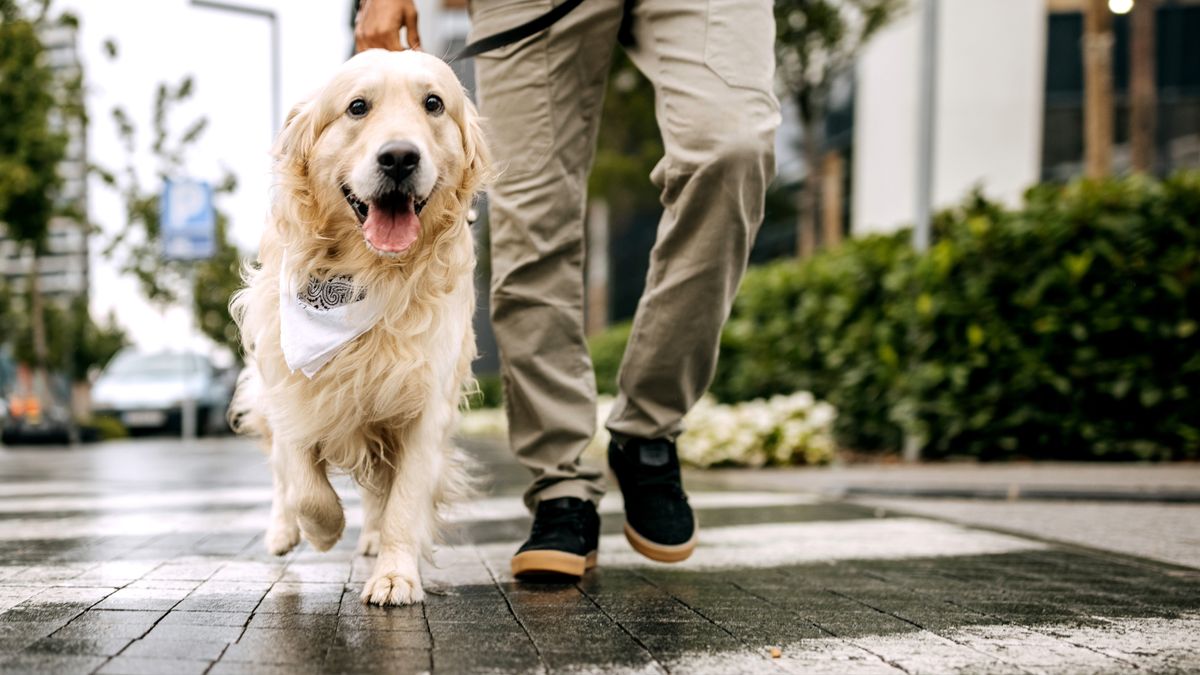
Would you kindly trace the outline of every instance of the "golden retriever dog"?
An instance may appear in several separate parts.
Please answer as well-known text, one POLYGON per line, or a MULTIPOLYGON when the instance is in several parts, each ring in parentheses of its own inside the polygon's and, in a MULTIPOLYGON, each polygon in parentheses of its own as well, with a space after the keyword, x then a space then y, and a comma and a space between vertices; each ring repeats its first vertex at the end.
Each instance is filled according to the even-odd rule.
POLYGON ((450 440, 475 354, 473 329, 475 253, 467 215, 486 170, 487 155, 475 110, 447 63, 425 53, 371 50, 352 57, 317 95, 292 109, 275 147, 277 183, 270 220, 261 241, 258 267, 246 270, 245 285, 230 302, 248 360, 230 411, 238 431, 260 436, 269 450, 274 481, 273 504, 265 539, 268 551, 282 556, 304 539, 325 552, 341 538, 345 522, 342 506, 327 476, 332 469, 349 473, 359 485, 365 518, 357 552, 378 557, 362 592, 363 601, 381 605, 414 603, 424 599, 417 563, 429 553, 438 531, 440 507, 468 489, 465 460, 450 440))

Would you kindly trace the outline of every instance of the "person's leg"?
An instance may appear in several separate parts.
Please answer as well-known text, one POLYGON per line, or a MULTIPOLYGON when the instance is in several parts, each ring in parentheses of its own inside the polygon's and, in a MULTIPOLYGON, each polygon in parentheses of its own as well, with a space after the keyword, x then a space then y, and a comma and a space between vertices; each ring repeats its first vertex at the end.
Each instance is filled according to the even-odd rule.
POLYGON ((616 438, 673 439, 681 431, 681 419, 708 388, 715 370, 720 333, 747 265, 749 252, 763 217, 765 191, 774 174, 774 134, 780 120, 778 103, 772 92, 774 65, 774 22, 770 0, 639 0, 635 6, 634 34, 636 42, 629 55, 655 86, 658 119, 666 154, 651 174, 664 206, 646 282, 619 375, 619 395, 607 425, 616 438))
MULTIPOLYGON (((526 494, 526 504, 533 510, 540 501, 569 497, 598 502, 604 491, 600 472, 580 465, 579 458, 595 431, 595 383, 583 329, 583 280, 585 187, 594 149, 606 77, 620 19, 621 0, 587 1, 544 33, 476 59, 479 104, 499 173, 489 193, 492 279, 492 321, 500 350, 511 446, 521 462, 533 472, 533 482, 526 494)), ((477 0, 471 6, 473 39, 508 29, 552 8, 551 2, 495 3, 477 0)))
POLYGON ((780 121, 778 103, 772 93, 774 25, 770 0, 639 0, 634 9, 634 45, 629 55, 655 86, 657 116, 666 154, 651 174, 664 208, 643 293, 618 377, 619 395, 606 425, 614 436, 607 457, 625 498, 625 535, 634 549, 654 560, 674 563, 690 556, 697 542, 696 522, 684 492, 674 439, 680 432, 683 417, 709 386, 715 369, 720 333, 747 264, 749 252, 763 215, 765 191, 774 174, 774 132, 780 121))

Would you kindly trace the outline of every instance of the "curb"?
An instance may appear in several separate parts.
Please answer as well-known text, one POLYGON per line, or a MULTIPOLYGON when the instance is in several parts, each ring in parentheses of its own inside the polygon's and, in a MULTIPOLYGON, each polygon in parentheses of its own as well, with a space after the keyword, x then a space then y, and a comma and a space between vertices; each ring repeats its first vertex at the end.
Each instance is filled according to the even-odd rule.
POLYGON ((1005 488, 989 487, 899 487, 849 486, 824 491, 829 495, 836 497, 898 497, 944 499, 973 499, 999 501, 1035 501, 1040 500, 1187 504, 1200 503, 1200 490, 1148 489, 1144 490, 1098 489, 1080 489, 1045 487, 1024 487, 1015 483, 1005 488))

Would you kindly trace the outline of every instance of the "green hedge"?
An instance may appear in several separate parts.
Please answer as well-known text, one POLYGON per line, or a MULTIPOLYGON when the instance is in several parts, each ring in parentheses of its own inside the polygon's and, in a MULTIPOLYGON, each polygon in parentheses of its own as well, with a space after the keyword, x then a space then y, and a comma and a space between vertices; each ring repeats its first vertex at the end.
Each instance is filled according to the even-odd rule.
POLYGON ((606 330, 589 338, 589 348, 596 376, 597 389, 600 394, 617 395, 617 377, 623 354, 631 332, 631 323, 625 322, 610 327, 606 330))
MULTIPOLYGON (((940 214, 935 225, 935 243, 928 255, 914 255, 907 233, 861 238, 802 262, 790 260, 756 268, 747 275, 722 339, 722 357, 712 392, 730 402, 807 389, 838 407, 837 436, 842 445, 861 450, 897 450, 908 432, 920 440, 927 456, 1147 459, 1200 458, 1200 174, 1188 172, 1161 182, 1137 178, 1034 188, 1020 210, 1007 211, 974 195, 960 208, 940 214)), ((613 374, 598 370, 598 381, 610 380, 613 374)))

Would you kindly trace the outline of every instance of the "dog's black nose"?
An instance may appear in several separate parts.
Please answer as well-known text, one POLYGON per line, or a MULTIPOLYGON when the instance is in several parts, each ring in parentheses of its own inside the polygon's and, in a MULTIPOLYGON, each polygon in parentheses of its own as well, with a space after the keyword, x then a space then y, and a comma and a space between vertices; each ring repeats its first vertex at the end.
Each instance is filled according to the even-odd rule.
POLYGON ((384 173, 395 181, 400 181, 409 176, 418 166, 420 159, 420 153, 418 149, 413 143, 405 141, 391 141, 382 146, 377 155, 377 162, 380 168, 384 173))

